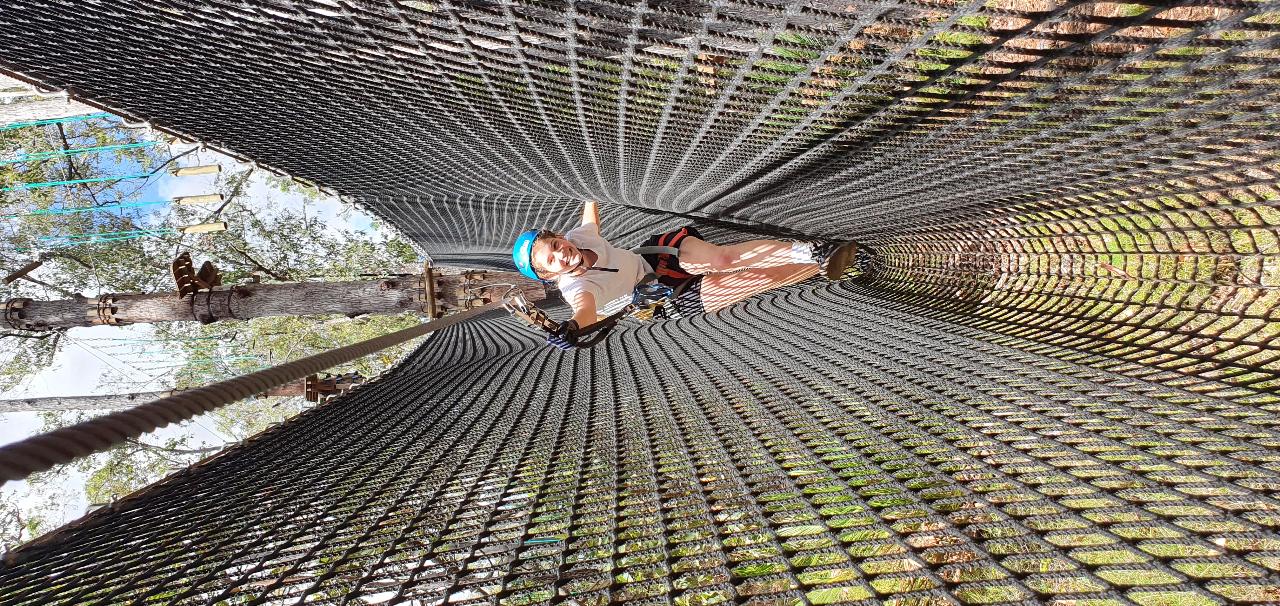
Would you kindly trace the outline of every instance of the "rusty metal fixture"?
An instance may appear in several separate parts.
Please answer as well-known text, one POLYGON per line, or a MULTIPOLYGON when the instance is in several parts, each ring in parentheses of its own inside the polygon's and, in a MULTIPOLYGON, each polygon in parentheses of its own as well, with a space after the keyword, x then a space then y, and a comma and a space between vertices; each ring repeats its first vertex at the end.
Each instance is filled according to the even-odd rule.
POLYGON ((304 398, 310 402, 318 402, 320 393, 320 375, 312 374, 305 377, 304 392, 304 398))
POLYGON ((222 284, 221 273, 213 263, 209 261, 203 262, 197 271, 194 267, 194 263, 189 252, 184 251, 177 256, 171 264, 171 271, 176 284, 178 298, 188 298, 198 292, 211 290, 222 284))
POLYGON ((29 330, 31 329, 24 319, 23 309, 34 300, 28 298, 14 298, 6 301, 4 309, 4 319, 9 326, 15 329, 22 330, 29 330))
POLYGON ((179 298, 188 298, 195 293, 198 289, 195 283, 195 272, 193 268, 193 263, 189 252, 184 251, 177 256, 171 263, 171 272, 176 285, 176 296, 179 298))
POLYGON ((451 316, 291 362, 203 387, 43 434, 0 448, 0 482, 20 480, 30 475, 106 449, 147 432, 208 412, 282 384, 364 356, 417 337, 457 324, 499 306, 494 305, 460 312, 451 316))
POLYGON ((95 324, 104 325, 119 325, 119 320, 114 316, 117 310, 115 294, 108 293, 98 297, 96 304, 94 308, 96 315, 95 324))
POLYGON ((327 373, 323 376, 313 375, 306 377, 304 396, 307 401, 314 402, 321 402, 330 397, 344 393, 363 382, 364 378, 357 372, 349 372, 335 375, 327 373))
POLYGON ((487 272, 480 270, 469 270, 462 273, 462 279, 457 291, 459 304, 464 309, 471 309, 492 302, 495 298, 488 292, 488 287, 481 284, 487 276, 487 272))

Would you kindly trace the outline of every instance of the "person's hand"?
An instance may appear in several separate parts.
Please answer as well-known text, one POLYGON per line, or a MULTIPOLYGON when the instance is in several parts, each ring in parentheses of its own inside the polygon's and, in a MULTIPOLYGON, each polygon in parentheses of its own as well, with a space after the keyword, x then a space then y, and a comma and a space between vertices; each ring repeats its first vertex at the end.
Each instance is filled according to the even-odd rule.
POLYGON ((561 323, 557 332, 547 335, 547 343, 562 350, 569 350, 577 347, 578 343, 577 332, 579 327, 576 321, 571 319, 561 323))

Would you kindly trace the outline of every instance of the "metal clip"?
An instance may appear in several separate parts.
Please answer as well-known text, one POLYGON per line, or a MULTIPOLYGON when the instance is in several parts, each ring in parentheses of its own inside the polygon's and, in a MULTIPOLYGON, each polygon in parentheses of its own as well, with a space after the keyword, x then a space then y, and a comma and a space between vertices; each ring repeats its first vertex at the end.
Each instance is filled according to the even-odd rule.
POLYGON ((481 306, 492 301, 490 297, 483 296, 476 291, 482 292, 488 289, 484 285, 478 286, 475 284, 484 280, 486 276, 486 272, 482 270, 467 270, 462 275, 463 279, 458 290, 458 297, 464 309, 468 309, 481 306))
POLYGON ((534 327, 553 333, 557 331, 560 324, 552 320, 541 310, 527 301, 523 294, 518 290, 514 289, 502 296, 502 306, 510 313, 520 318, 534 327))
POLYGON ((115 316, 117 309, 116 304, 116 299, 114 294, 104 294, 98 298, 96 306, 97 324, 106 325, 118 325, 119 323, 115 316))

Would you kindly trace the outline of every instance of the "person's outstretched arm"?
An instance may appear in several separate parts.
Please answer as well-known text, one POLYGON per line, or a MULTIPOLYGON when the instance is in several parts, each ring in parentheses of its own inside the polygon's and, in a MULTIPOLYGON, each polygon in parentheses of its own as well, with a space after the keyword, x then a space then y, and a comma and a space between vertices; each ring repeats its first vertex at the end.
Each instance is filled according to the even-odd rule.
POLYGON ((596 226, 597 231, 599 231, 600 218, 597 201, 589 200, 584 202, 581 225, 586 225, 590 224, 596 226))
POLYGON ((573 317, 560 323, 556 331, 547 335, 547 344, 563 350, 569 350, 580 346, 578 332, 582 328, 589 326, 596 322, 595 310, 595 297, 590 293, 580 291, 569 297, 569 303, 573 310, 573 317))
POLYGON ((588 292, 579 292, 568 302, 573 310, 573 315, 572 319, 577 322, 579 328, 591 325, 597 321, 596 308, 596 301, 594 295, 588 292))

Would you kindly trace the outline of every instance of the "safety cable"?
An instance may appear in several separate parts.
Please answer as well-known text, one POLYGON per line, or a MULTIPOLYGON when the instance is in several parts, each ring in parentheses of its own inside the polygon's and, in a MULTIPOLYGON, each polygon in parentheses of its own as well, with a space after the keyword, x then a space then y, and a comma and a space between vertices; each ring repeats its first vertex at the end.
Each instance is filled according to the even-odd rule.
POLYGON ((186 420, 275 387, 453 325, 499 307, 499 302, 486 305, 385 335, 195 389, 32 437, 0 448, 0 483, 23 479, 33 474, 107 449, 169 424, 186 420))

